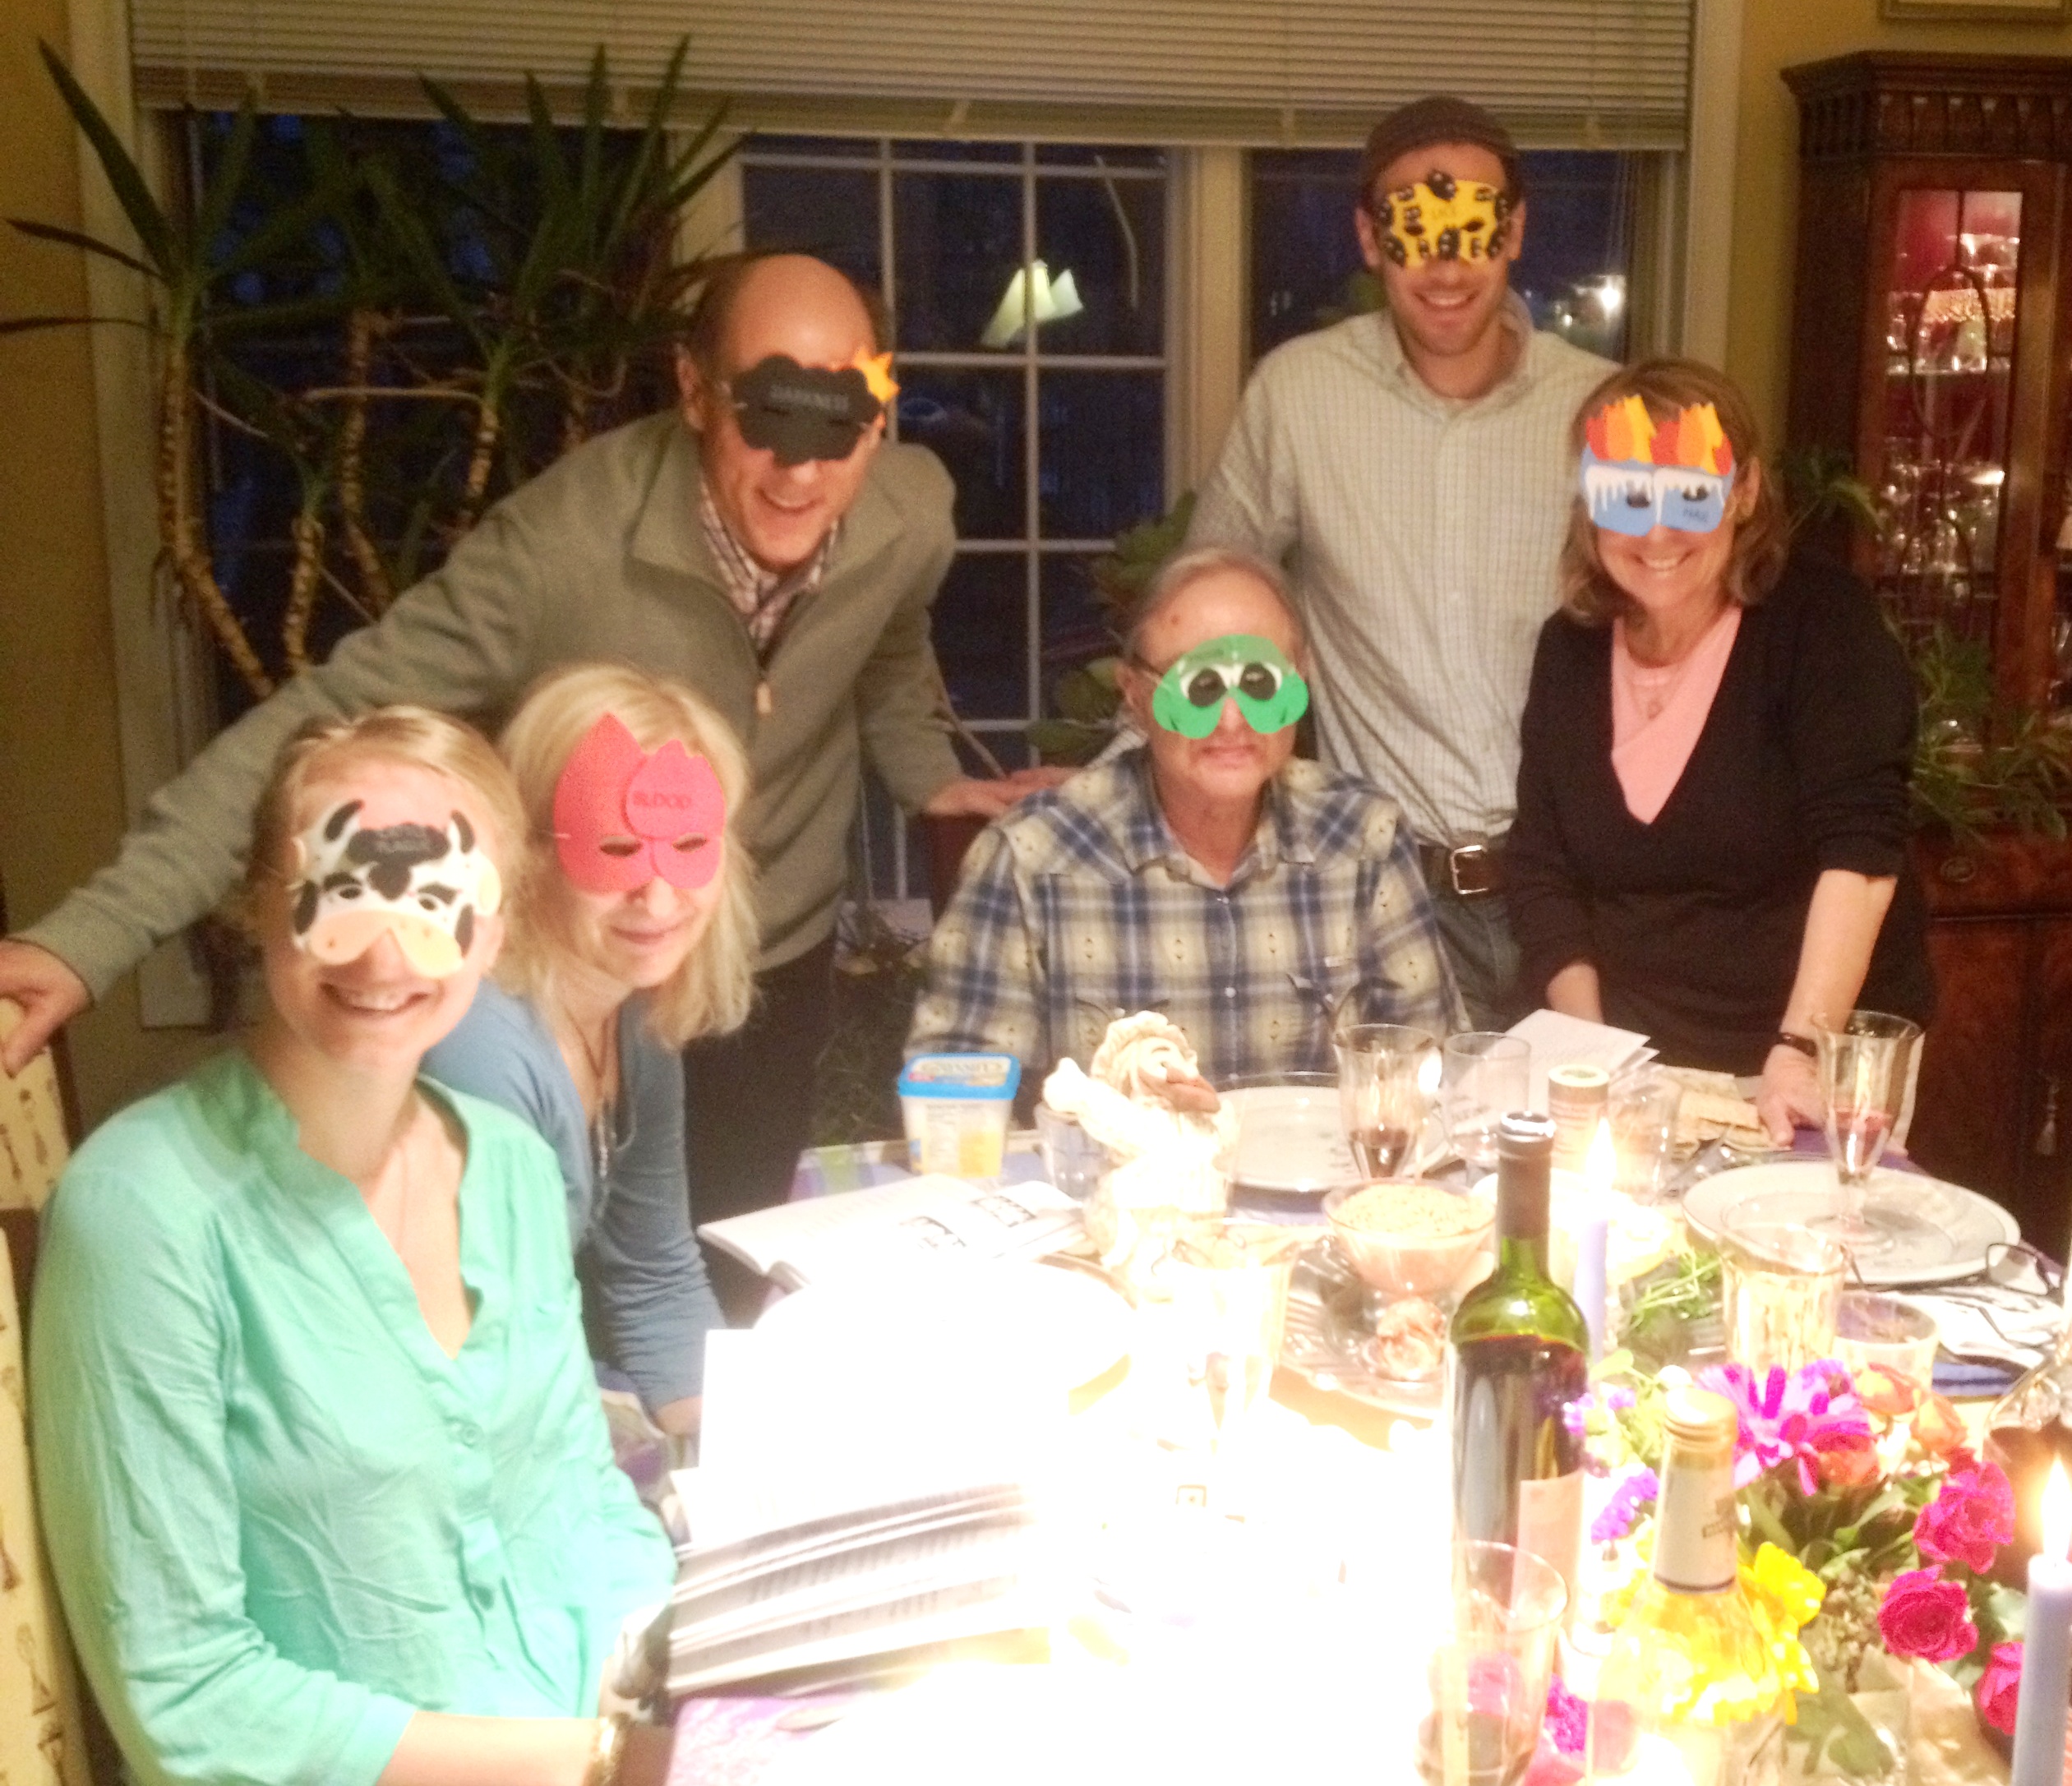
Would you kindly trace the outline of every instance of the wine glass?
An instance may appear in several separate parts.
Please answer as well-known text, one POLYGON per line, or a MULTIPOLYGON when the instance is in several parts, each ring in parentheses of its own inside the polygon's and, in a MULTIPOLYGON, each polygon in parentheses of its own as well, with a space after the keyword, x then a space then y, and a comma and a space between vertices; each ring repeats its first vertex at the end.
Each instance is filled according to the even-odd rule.
POLYGON ((1875 1253, 1889 1247, 1898 1233, 1913 1224, 1867 1213, 1864 1204, 1867 1184, 1906 1101, 1922 1033, 1920 1026, 1900 1017, 1862 1010, 1852 1012, 1839 1027, 1815 1024, 1826 1137, 1835 1169, 1839 1198, 1839 1211, 1825 1225, 1857 1254, 1875 1253))
POLYGON ((1530 1082, 1531 1048, 1526 1040, 1507 1034, 1479 1031, 1459 1033, 1444 1044, 1443 1105, 1450 1143, 1468 1168, 1471 1182, 1497 1168, 1497 1131, 1505 1115, 1527 1107, 1530 1082))
POLYGON ((1341 1112, 1355 1162, 1365 1178, 1384 1179, 1396 1175, 1414 1158, 1438 1086, 1442 1067, 1439 1044, 1428 1031, 1404 1025, 1376 1023, 1350 1025, 1339 1030, 1333 1041, 1338 1064, 1341 1112))

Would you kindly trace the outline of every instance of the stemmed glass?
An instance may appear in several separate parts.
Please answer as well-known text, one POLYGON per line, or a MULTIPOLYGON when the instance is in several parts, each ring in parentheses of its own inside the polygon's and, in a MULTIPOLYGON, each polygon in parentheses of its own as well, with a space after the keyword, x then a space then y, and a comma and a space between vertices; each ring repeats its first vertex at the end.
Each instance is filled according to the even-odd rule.
POLYGON ((1439 1044, 1430 1033, 1406 1025, 1355 1024, 1340 1029, 1333 1040, 1338 1064, 1341 1112, 1354 1160, 1365 1178, 1383 1179, 1396 1175, 1414 1157, 1437 1090, 1442 1068, 1439 1044))
POLYGON ((1870 1215, 1864 1206, 1867 1185, 1904 1107, 1922 1031, 1917 1024, 1899 1017, 1862 1010, 1852 1012, 1839 1028, 1816 1024, 1825 1133, 1836 1173, 1839 1198, 1839 1211, 1823 1225, 1858 1255, 1881 1251, 1912 1224, 1906 1219, 1870 1215))

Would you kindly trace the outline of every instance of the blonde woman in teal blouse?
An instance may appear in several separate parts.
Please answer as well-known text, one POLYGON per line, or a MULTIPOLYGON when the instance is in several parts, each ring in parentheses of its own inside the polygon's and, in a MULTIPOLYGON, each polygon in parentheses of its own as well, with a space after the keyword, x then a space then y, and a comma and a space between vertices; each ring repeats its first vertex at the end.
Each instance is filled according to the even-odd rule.
POLYGON ((306 730, 286 748, 261 801, 242 903, 262 961, 268 1007, 245 1044, 108 1122, 77 1154, 48 1212, 31 1345, 38 1493, 67 1616, 95 1692, 137 1780, 405 1786, 647 1786, 667 1770, 667 1733, 595 1715, 621 1625, 667 1595, 671 1549, 612 1462, 580 1325, 560 1174, 547 1145, 508 1113, 418 1078, 422 1055, 458 1022, 501 941, 502 874, 523 829, 509 778, 483 741, 450 719, 413 708, 306 730))

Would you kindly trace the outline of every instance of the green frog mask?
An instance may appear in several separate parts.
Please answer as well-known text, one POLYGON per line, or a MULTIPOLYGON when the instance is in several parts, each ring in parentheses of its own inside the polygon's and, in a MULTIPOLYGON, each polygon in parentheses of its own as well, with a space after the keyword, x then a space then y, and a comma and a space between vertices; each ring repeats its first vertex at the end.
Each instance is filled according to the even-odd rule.
POLYGON ((1308 708, 1308 690, 1303 677, 1283 652, 1269 640, 1254 635, 1225 635, 1195 647, 1173 663, 1161 677, 1152 695, 1152 718, 1161 728, 1197 740, 1207 737, 1219 723, 1225 698, 1235 698, 1242 717, 1257 732, 1269 736, 1297 722, 1308 708))

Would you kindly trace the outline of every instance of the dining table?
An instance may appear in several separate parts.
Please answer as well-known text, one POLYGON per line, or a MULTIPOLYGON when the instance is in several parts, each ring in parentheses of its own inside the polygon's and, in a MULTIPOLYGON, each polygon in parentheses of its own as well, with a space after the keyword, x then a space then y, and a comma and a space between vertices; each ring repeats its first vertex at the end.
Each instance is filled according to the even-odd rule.
MULTIPOLYGON (((1138 1786, 1147 1779, 1202 1786, 1306 1776, 1411 1785, 1432 1637, 1447 1616, 1450 1499, 1445 1439, 1433 1423, 1328 1388, 1284 1367, 1223 1459, 1213 1504, 1177 1511, 1166 1502, 1172 1461, 1131 1433, 1133 1359, 1126 1357, 1076 1392, 1061 1440, 1109 1506, 1090 1520, 1082 1586, 1064 1596, 1049 1625, 994 1642, 896 1687, 787 1695, 722 1690, 685 1699, 676 1709, 671 1786, 949 1786, 980 1779, 1010 1786, 1138 1786)), ((2006 1763, 1983 1739, 1966 1693, 1941 1669, 1913 1663, 1912 1786, 1967 1786, 2006 1779, 2006 1763)), ((813 1150, 801 1159, 791 1195, 806 1198, 892 1181, 910 1173, 903 1142, 874 1142, 813 1150)), ((1522 1786, 1565 1786, 1581 1772, 1547 1733, 1522 1786)), ((1002 1175, 1010 1180, 1041 1176, 1033 1135, 1012 1135, 1002 1175)))

